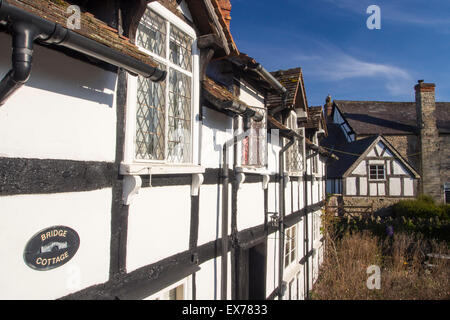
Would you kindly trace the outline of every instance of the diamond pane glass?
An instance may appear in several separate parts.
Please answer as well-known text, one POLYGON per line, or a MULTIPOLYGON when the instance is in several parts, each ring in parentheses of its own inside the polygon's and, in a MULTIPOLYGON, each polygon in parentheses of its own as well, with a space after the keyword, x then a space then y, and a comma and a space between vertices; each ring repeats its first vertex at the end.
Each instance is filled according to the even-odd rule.
POLYGON ((191 161, 191 93, 191 78, 175 70, 170 69, 169 76, 169 98, 168 121, 168 152, 167 159, 169 162, 184 163, 191 161))
POLYGON ((151 10, 147 9, 138 27, 137 34, 137 45, 142 47, 164 58, 165 58, 166 54, 166 24, 165 20, 151 10))
POLYGON ((265 166, 267 162, 267 154, 266 150, 267 140, 267 134, 265 116, 265 109, 259 109, 258 107, 257 111, 264 114, 264 117, 262 121, 258 122, 251 120, 250 128, 248 137, 243 140, 242 147, 243 152, 242 155, 242 164, 252 166, 265 166))
MULTIPOLYGON (((291 172, 302 172, 304 168, 303 149, 303 139, 299 140, 298 139, 290 149, 289 147, 288 156, 288 171, 291 172)), ((302 133, 298 130, 299 132, 297 133, 302 133)))
POLYGON ((190 37, 173 25, 172 24, 170 35, 170 61, 175 64, 188 71, 192 71, 192 45, 193 41, 190 37))
MULTIPOLYGON (((138 104, 136 118, 137 123, 136 128, 135 154, 137 159, 152 160, 164 160, 165 132, 165 81, 157 83, 142 77, 138 77, 137 104, 138 104)), ((158 67, 164 69, 163 65, 158 67)))

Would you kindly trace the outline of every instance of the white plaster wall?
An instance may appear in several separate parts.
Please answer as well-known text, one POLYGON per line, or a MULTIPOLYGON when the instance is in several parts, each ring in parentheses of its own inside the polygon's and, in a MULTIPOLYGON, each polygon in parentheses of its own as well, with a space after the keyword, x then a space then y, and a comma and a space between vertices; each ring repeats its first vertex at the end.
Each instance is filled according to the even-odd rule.
POLYGON ((322 182, 318 180, 315 180, 313 186, 313 203, 316 203, 320 201, 320 186, 322 182))
POLYGON ((377 157, 376 153, 375 152, 374 148, 371 150, 370 151, 367 155, 369 157, 377 157))
POLYGON ((385 146, 384 145, 382 142, 378 142, 376 146, 375 147, 378 153, 378 155, 382 155, 381 154, 385 146))
POLYGON ((253 107, 264 108, 264 96, 260 94, 255 90, 243 82, 240 82, 240 92, 239 99, 248 105, 253 107))
POLYGON ((359 165, 353 170, 352 174, 366 175, 367 173, 366 165, 366 161, 362 160, 359 165))
POLYGON ((385 190, 386 188, 384 183, 379 183, 378 186, 378 195, 381 196, 385 195, 386 194, 386 190, 385 190))
POLYGON ((304 205, 311 205, 312 203, 312 196, 311 191, 312 193, 311 189, 312 191, 311 185, 311 181, 306 181, 307 195, 307 203, 304 205))
POLYGON ((285 193, 285 214, 288 215, 292 213, 292 204, 291 200, 292 198, 291 191, 292 183, 291 181, 286 184, 285 193))
MULTIPOLYGON (((201 165, 208 168, 218 168, 222 167, 222 156, 223 144, 233 137, 232 130, 232 118, 218 112, 205 107, 203 107, 203 116, 204 116, 202 129, 201 158, 201 165)), ((229 167, 232 167, 233 155, 233 148, 231 144, 227 150, 229 167)))
MULTIPOLYGON (((117 75, 113 73, 71 58, 53 50, 35 45, 32 74, 30 80, 12 96, 0 110, 0 156, 7 157, 39 158, 102 161, 113 161, 115 157, 116 129, 116 116, 115 95, 117 75)), ((5 75, 11 67, 11 39, 9 35, 0 32, 0 75, 5 75)))
POLYGON ((413 196, 414 194, 414 179, 410 178, 404 178, 404 192, 405 196, 413 196))
POLYGON ((389 178, 389 195, 393 196, 397 196, 401 195, 401 179, 399 178, 389 178))
MULTIPOLYGON (((308 251, 311 250, 313 243, 314 239, 313 230, 313 213, 309 213, 308 216, 308 251)), ((313 285, 312 279, 313 271, 314 273, 313 266, 314 268, 313 263, 312 257, 311 255, 308 259, 309 269, 309 288, 312 288, 312 283, 313 285)))
POLYGON ((269 296, 275 289, 278 285, 278 259, 279 253, 278 249, 279 243, 279 232, 275 232, 268 236, 267 247, 267 266, 266 289, 266 296, 269 296))
POLYGON ((349 195, 356 195, 356 178, 354 177, 347 177, 346 179, 345 177, 346 183, 346 194, 349 195))
POLYGON ((293 197, 291 198, 293 199, 292 204, 293 202, 292 211, 294 212, 298 211, 300 209, 299 206, 299 195, 300 197, 299 190, 299 185, 302 183, 298 181, 293 181, 292 184, 293 197))
POLYGON ((106 282, 109 277, 111 216, 111 202, 112 192, 109 188, 100 190, 85 192, 38 195, 0 196, 0 211, 2 215, 2 222, 0 228, 0 250, 2 257, 2 266, 0 276, 0 299, 56 299, 93 285, 106 282), (77 252, 69 262, 57 268, 47 271, 36 271, 27 266, 24 261, 23 255, 27 242, 39 231, 56 225, 61 225, 69 227, 76 231, 80 238, 80 246, 77 252))
POLYGON ((401 164, 396 160, 394 160, 393 163, 394 174, 398 174, 409 175, 407 171, 405 169, 402 164, 401 164))
POLYGON ((279 184, 274 182, 270 182, 268 185, 268 212, 278 212, 279 210, 279 184))
MULTIPOLYGON (((200 190, 199 217, 198 246, 215 240, 221 238, 222 214, 222 185, 202 185, 200 190)), ((228 224, 228 230, 230 235, 231 233, 231 183, 229 186, 228 217, 229 215, 228 224)))
POLYGON ((299 209, 303 209, 305 205, 304 192, 304 183, 305 182, 301 181, 299 183, 299 209))
POLYGON ((237 198, 237 226, 239 231, 256 226, 260 225, 264 223, 264 194, 261 183, 244 183, 238 191, 237 198))
POLYGON ((369 186, 369 190, 370 196, 376 196, 377 194, 377 183, 370 183, 369 186))
POLYGON ((361 177, 359 178, 360 184, 360 195, 367 195, 367 178, 365 177, 361 177))
POLYGON ((381 164, 381 165, 385 164, 385 161, 383 160, 369 160, 369 164, 381 164))
POLYGON ((188 250, 189 244, 191 196, 190 195, 190 186, 172 186, 168 187, 162 187, 144 188, 140 189, 139 194, 130 205, 128 223, 127 256, 127 271, 130 272, 146 265, 156 262, 174 254, 188 250))
MULTIPOLYGON (((210 260, 200 265, 200 270, 196 274, 196 290, 197 300, 221 300, 221 256, 210 260)), ((231 299, 231 253, 228 253, 227 263, 228 267, 227 288, 227 299, 231 299)))

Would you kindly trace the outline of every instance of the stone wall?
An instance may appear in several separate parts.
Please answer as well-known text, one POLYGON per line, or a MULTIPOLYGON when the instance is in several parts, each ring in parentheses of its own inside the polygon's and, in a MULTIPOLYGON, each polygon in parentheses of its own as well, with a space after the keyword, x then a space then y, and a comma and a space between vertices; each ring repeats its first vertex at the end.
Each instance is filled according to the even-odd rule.
POLYGON ((418 136, 410 134, 412 135, 402 135, 388 136, 384 136, 389 143, 399 152, 417 172, 419 172, 420 168, 420 162, 419 151, 420 153, 419 145, 418 136))
MULTIPOLYGON (((411 198, 389 197, 355 197, 335 196, 331 196, 328 200, 327 205, 333 207, 338 206, 342 207, 352 215, 362 215, 372 213, 375 215, 387 215, 391 213, 391 206, 398 202, 402 200, 411 200, 411 198), (353 207, 370 207, 372 208, 350 208, 353 207)), ((337 209, 331 209, 337 214, 337 209)))
POLYGON ((440 138, 440 144, 439 148, 440 156, 440 167, 441 189, 442 201, 445 201, 444 196, 444 192, 443 187, 445 182, 450 182, 450 134, 441 134, 439 138, 440 138))
POLYGON ((432 196, 437 201, 443 201, 443 195, 441 183, 440 158, 439 160, 440 145, 439 136, 436 122, 435 89, 435 85, 431 83, 424 83, 421 81, 415 86, 416 96, 417 125, 420 131, 420 138, 419 142, 421 146, 421 159, 420 168, 421 178, 420 189, 421 193, 432 196))

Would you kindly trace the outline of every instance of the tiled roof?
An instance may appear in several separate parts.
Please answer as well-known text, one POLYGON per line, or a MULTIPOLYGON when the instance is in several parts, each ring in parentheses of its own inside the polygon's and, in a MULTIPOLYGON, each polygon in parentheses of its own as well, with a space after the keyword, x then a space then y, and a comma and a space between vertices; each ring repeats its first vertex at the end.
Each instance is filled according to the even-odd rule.
MULTIPOLYGON (((81 29, 75 29, 74 31, 84 36, 139 60, 156 68, 158 66, 151 57, 143 53, 125 37, 119 36, 118 32, 100 20, 96 18, 91 14, 86 12, 81 12, 81 29)), ((55 1, 49 0, 3 0, 10 4, 50 21, 57 23, 65 27, 67 19, 70 15, 66 13, 67 7, 72 5, 64 0, 59 0, 55 1)))
POLYGON ((370 137, 364 138, 353 142, 340 145, 338 150, 326 150, 333 152, 339 157, 339 161, 330 162, 327 166, 327 178, 342 178, 342 176, 359 157, 360 155, 364 153, 367 149, 379 136, 372 136, 370 137))
MULTIPOLYGON (((298 107, 305 109, 304 102, 303 104, 301 100, 303 96, 304 90, 301 68, 294 68, 286 70, 279 70, 271 73, 288 91, 286 103, 289 106, 294 104, 298 107), (301 84, 301 86, 298 85, 301 84)), ((281 106, 282 101, 282 97, 278 94, 269 94, 267 100, 267 104, 268 108, 273 108, 281 106)))
MULTIPOLYGON (((357 135, 381 134, 413 134, 417 132, 416 113, 416 106, 415 102, 392 102, 370 101, 353 101, 335 100, 334 102, 357 135)), ((450 133, 450 102, 436 102, 436 110, 437 126, 440 132, 450 133)))
POLYGON ((304 125, 306 129, 310 129, 319 128, 321 122, 324 129, 325 129, 323 112, 321 106, 317 106, 313 107, 309 107, 309 115, 307 120, 304 124, 304 125))
POLYGON ((249 107, 246 103, 242 102, 239 98, 232 93, 224 86, 216 82, 212 79, 206 76, 204 81, 202 81, 202 86, 205 91, 211 95, 206 97, 209 101, 211 98, 216 99, 220 102, 235 101, 245 106, 249 107))

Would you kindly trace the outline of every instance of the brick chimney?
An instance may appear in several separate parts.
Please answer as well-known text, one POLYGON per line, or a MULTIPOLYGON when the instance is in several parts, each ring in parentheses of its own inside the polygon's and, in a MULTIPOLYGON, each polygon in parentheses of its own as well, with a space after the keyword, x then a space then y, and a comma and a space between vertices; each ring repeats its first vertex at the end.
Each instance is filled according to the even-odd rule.
POLYGON ((332 119, 330 118, 332 113, 333 107, 332 99, 330 94, 329 93, 326 99, 326 102, 324 106, 324 107, 326 114, 327 122, 332 123, 332 119))
POLYGON ((440 177, 440 166, 438 153, 439 151, 439 135, 436 122, 435 87, 435 83, 424 83, 423 80, 419 80, 415 87, 416 110, 418 131, 419 135, 420 165, 420 170, 421 180, 419 189, 421 194, 426 194, 431 196, 437 201, 442 201, 440 177))
POLYGON ((227 24, 228 28, 230 28, 231 14, 230 16, 231 10, 231 4, 230 0, 218 0, 219 5, 222 15, 224 19, 227 24))

